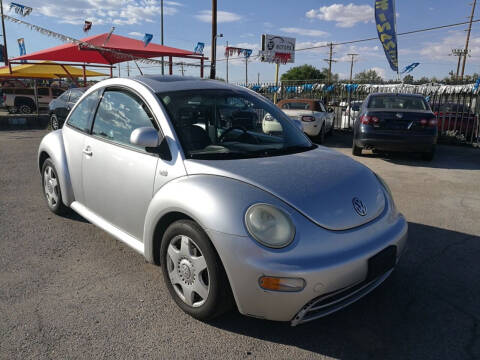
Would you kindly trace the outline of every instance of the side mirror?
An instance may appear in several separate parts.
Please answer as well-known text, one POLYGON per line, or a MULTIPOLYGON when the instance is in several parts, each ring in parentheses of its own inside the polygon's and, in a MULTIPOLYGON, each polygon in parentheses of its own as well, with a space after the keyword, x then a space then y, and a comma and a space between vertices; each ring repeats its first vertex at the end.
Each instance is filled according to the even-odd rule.
POLYGON ((141 127, 136 129, 131 133, 130 138, 130 143, 142 147, 149 148, 153 148, 159 146, 161 141, 161 137, 156 129, 149 127, 141 127))
POLYGON ((296 127, 301 131, 303 132, 303 126, 300 120, 294 119, 293 122, 296 127))

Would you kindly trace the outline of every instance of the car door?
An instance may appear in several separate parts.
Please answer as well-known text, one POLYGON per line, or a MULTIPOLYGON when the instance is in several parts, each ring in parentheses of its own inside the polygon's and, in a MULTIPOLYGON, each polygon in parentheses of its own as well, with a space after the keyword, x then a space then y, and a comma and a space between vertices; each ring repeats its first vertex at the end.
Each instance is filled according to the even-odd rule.
POLYGON ((82 170, 83 154, 85 138, 89 135, 93 116, 101 94, 101 89, 93 92, 86 97, 77 105, 68 118, 66 125, 62 129, 62 133, 70 178, 72 185, 75 200, 83 204, 84 202, 84 197, 82 177, 82 170))
POLYGON ((120 88, 110 88, 105 90, 94 119, 91 137, 87 138, 85 144, 85 154, 83 158, 83 186, 85 194, 85 205, 88 209, 114 226, 143 242, 144 222, 149 203, 152 199, 157 165, 159 160, 158 156, 131 144, 129 140, 133 130, 142 127, 158 127, 149 109, 139 96, 127 90, 120 88))

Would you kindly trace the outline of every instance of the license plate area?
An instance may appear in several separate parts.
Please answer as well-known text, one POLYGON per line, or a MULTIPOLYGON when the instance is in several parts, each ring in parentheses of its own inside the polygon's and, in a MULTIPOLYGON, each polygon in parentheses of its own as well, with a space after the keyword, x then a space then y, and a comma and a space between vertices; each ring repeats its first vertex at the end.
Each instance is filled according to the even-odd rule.
POLYGON ((384 274, 390 270, 395 266, 396 262, 396 258, 397 250, 396 246, 393 245, 386 248, 375 255, 368 260, 368 266, 367 281, 370 281, 379 277, 384 274))

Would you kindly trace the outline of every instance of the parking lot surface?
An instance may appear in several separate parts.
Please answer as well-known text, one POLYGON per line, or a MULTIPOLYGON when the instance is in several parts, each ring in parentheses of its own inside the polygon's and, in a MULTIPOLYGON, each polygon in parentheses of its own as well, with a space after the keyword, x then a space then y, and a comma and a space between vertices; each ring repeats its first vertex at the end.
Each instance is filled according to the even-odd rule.
MULTIPOLYGON (((349 359, 479 359, 480 352, 480 151, 472 148, 439 146, 434 162, 424 162, 419 157, 366 155, 357 159, 382 176, 391 187, 397 206, 409 222, 409 249, 390 278, 372 293, 353 305, 331 316, 294 328, 286 324, 248 318, 234 312, 206 324, 185 315, 174 303, 164 285, 160 268, 146 263, 140 255, 75 214, 65 217, 58 217, 49 212, 43 198, 36 156, 38 145, 45 131, 0 131, 0 359, 185 358, 257 358, 288 359, 332 358, 349 359)), ((349 155, 351 142, 348 135, 337 134, 327 139, 327 145, 349 155)))

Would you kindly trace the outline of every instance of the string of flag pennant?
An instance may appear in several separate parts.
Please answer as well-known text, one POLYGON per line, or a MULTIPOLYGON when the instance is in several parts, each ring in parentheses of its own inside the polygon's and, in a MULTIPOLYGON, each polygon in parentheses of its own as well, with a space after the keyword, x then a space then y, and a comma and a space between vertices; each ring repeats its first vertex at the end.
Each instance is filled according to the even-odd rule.
POLYGON ((32 8, 18 3, 11 2, 10 5, 10 10, 12 10, 12 8, 15 12, 16 13, 24 17, 29 15, 33 10, 32 8))
POLYGON ((226 47, 225 50, 225 55, 226 57, 230 57, 235 54, 237 54, 237 56, 243 55, 245 58, 249 58, 251 55, 253 51, 252 49, 241 48, 235 47, 226 47))

